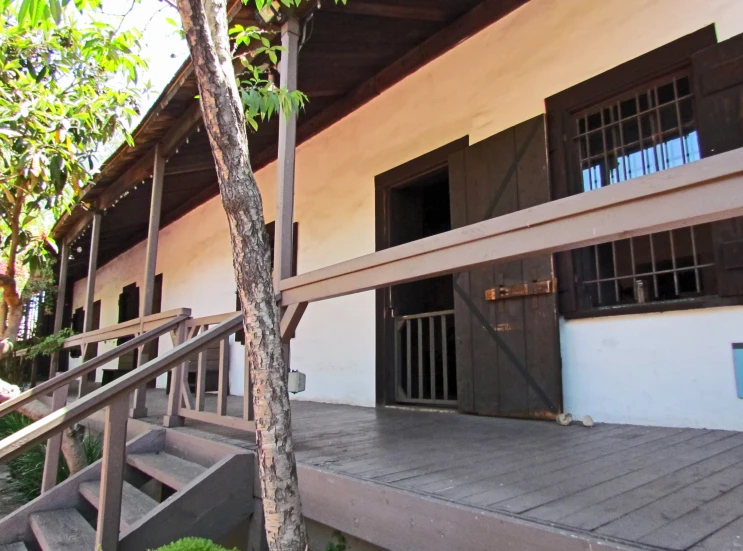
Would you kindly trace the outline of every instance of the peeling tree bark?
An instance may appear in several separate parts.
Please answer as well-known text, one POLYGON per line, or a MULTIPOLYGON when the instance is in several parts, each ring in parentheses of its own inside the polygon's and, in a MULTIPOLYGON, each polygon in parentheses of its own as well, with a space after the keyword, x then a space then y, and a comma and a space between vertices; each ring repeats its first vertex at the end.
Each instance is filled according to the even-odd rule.
MULTIPOLYGON (((77 473, 88 466, 87 459, 82 445, 77 436, 71 428, 63 430, 62 438, 61 451, 69 469, 70 475, 77 473)), ((34 421, 38 421, 51 413, 51 409, 39 401, 33 401, 18 408, 16 411, 34 421)), ((0 379, 0 404, 15 397, 21 392, 18 386, 12 385, 0 379)))
POLYGON ((209 137, 217 171, 223 205, 228 218, 232 243, 234 269, 244 316, 247 353, 253 389, 259 464, 268 545, 271 551, 306 551, 307 535, 302 516, 291 430, 291 418, 279 324, 279 312, 272 281, 272 269, 261 196, 250 164, 245 119, 236 84, 229 43, 226 0, 178 0, 178 5, 198 82, 205 127, 209 137))

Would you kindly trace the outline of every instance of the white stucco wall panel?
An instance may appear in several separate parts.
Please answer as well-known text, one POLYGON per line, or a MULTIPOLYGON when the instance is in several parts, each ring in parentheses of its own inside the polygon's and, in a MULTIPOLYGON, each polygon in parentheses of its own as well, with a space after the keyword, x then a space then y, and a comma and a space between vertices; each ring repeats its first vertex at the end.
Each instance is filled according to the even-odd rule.
MULTIPOLYGON (((474 143, 543 112, 544 98, 711 23, 716 23, 720 40, 743 31, 743 2, 739 0, 534 0, 442 56, 298 148, 295 209, 295 218, 299 223, 299 272, 305 272, 374 252, 374 176, 466 135, 474 143)), ((368 405, 374 405, 375 365, 374 293, 363 294, 311 304, 293 342, 293 367, 307 373, 307 391, 296 398, 368 405)), ((162 230, 157 269, 164 274, 163 309, 190 306, 196 316, 220 313, 234 309, 234 282, 226 220, 217 197, 162 230)), ((139 245, 99 270, 96 298, 103 298, 103 323, 116 323, 118 293, 124 285, 142 279, 144 245, 139 245)), ((267 220, 274 220, 276 167, 273 163, 257 174, 267 220)), ((243 386, 241 348, 235 345, 231 371, 231 392, 241 395, 243 386)), ((84 280, 75 286, 75 307, 83 304, 84 280)), ((572 370, 569 360, 564 361, 566 374, 572 370)), ((161 339, 164 350, 170 346, 168 338, 161 339)))
POLYGON ((595 421, 685 427, 743 430, 743 401, 737 395, 731 343, 743 341, 743 307, 726 307, 657 314, 625 316, 563 321, 560 328, 565 410, 579 418, 590 414, 595 421))

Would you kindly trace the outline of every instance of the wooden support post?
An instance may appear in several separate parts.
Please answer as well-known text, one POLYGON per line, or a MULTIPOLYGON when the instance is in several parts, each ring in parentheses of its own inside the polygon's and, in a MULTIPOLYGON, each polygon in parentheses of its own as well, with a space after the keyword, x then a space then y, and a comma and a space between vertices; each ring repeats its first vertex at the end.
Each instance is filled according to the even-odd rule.
MULTIPOLYGON (((180 364, 171 370, 170 386, 169 390, 168 399, 167 411, 163 421, 164 427, 175 427, 184 425, 184 418, 179 415, 181 400, 181 389, 183 376, 182 376, 187 364, 180 364)), ((176 347, 185 342, 187 335, 186 321, 179 324, 175 334, 175 340, 174 345, 176 347)))
MULTIPOLYGON (((140 316, 147 316, 153 313, 155 281, 162 198, 164 181, 165 159, 161 152, 159 144, 155 149, 152 187, 144 277, 144 291, 140 308, 140 316)), ((147 413, 146 404, 146 386, 136 390, 134 394, 133 407, 129 416, 136 418, 146 417, 147 413)), ((145 347, 139 357, 139 365, 143 364, 150 360, 147 351, 150 347, 145 347)))
POLYGON ((243 406, 243 419, 250 421, 254 421, 254 413, 251 376, 251 368, 246 345, 244 348, 245 352, 244 357, 244 383, 243 406))
MULTIPOLYGON (((284 113, 282 109, 279 119, 277 189, 274 262, 274 289, 278 292, 281 280, 291 277, 293 266, 293 233, 296 133, 297 119, 295 112, 284 113)), ((292 17, 281 28, 281 40, 283 49, 279 65, 280 85, 290 91, 297 90, 298 55, 300 32, 300 25, 298 20, 292 17)), ((286 367, 288 372, 290 364, 290 345, 287 341, 283 347, 286 367)))
POLYGON ((105 417, 103 453, 101 472, 100 496, 98 506, 98 516, 96 536, 96 550, 107 551, 114 551, 118 548, 124 473, 126 458, 127 411, 129 403, 128 395, 124 394, 106 407, 105 417))
MULTIPOLYGON (((59 272, 54 324, 53 329, 55 333, 59 332, 62 328, 67 279, 67 271, 69 259, 69 244, 64 240, 60 245, 59 262, 59 272)), ((47 441, 41 491, 43 493, 53 488, 56 484, 62 437, 61 433, 54 436, 47 441)), ((66 385, 54 392, 52 400, 52 412, 64 406, 67 398, 68 386, 66 385)), ((51 355, 49 379, 56 375, 58 369, 60 352, 56 352, 51 355)))
POLYGON ((223 416, 227 416, 227 398, 229 391, 229 376, 230 354, 230 348, 229 337, 220 341, 219 367, 218 386, 217 409, 217 414, 223 416))
MULTIPOLYGON (((60 246, 59 261, 59 270, 58 285, 55 309, 55 314, 53 330, 55 333, 60 331, 62 328, 67 279, 67 272, 69 260, 69 246, 67 242, 63 241, 60 246)), ((50 371, 49 378, 53 377, 57 373, 59 358, 59 353, 54 353, 51 358, 50 371)))
MULTIPOLYGON (((88 267, 84 321, 84 333, 90 332, 92 328, 94 316, 95 286, 97 267, 97 261, 102 217, 100 213, 94 213, 92 221, 91 236, 88 267)), ((78 398, 88 393, 89 375, 87 374, 80 377, 78 392, 78 398)), ((86 361, 86 352, 87 346, 84 346, 82 361, 86 361)))

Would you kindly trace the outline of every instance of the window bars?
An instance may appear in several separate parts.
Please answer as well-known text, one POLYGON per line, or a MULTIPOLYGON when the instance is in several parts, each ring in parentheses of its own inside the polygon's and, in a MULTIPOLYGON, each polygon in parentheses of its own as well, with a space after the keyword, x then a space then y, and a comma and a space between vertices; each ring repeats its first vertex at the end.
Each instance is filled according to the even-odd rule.
MULTIPOLYGON (((579 164, 581 185, 584 192, 695 161, 701 159, 689 74, 677 74, 585 110, 575 116, 576 131, 574 142, 579 164)), ((578 251, 583 276, 579 282, 583 308, 686 298, 716 293, 712 233, 709 225, 705 224, 587 247, 578 251)))

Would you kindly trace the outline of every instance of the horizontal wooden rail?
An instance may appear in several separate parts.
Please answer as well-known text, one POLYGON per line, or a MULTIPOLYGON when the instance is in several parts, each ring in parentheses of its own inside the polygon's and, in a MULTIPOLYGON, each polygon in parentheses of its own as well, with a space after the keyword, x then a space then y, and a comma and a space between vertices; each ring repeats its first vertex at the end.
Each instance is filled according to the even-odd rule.
POLYGON ((183 362, 192 355, 204 349, 214 342, 218 342, 238 330, 242 322, 242 314, 237 312, 231 318, 159 356, 107 385, 100 388, 67 406, 54 412, 0 441, 0 462, 7 461, 27 451, 30 447, 43 441, 89 416, 104 407, 128 395, 148 382, 183 362))
POLYGON ((70 348, 128 336, 149 331, 157 327, 165 321, 181 316, 190 317, 191 312, 190 309, 180 308, 131 320, 107 327, 76 335, 67 339, 64 344, 64 348, 70 348))
POLYGON ((186 327, 190 329, 194 327, 202 327, 214 325, 222 323, 228 320, 234 316, 235 312, 229 312, 227 313, 219 314, 198 318, 192 318, 186 323, 186 327))
POLYGON ((189 318, 184 315, 180 315, 155 328, 86 362, 77 367, 60 374, 24 392, 10 400, 0 404, 0 417, 12 411, 16 410, 21 406, 68 384, 77 378, 84 375, 161 336, 173 330, 180 323, 189 318))
POLYGON ((326 299, 464 270, 489 263, 511 261, 539 254, 551 253, 625 238, 743 215, 743 150, 735 150, 703 160, 526 209, 333 265, 280 281, 282 306, 326 299))

